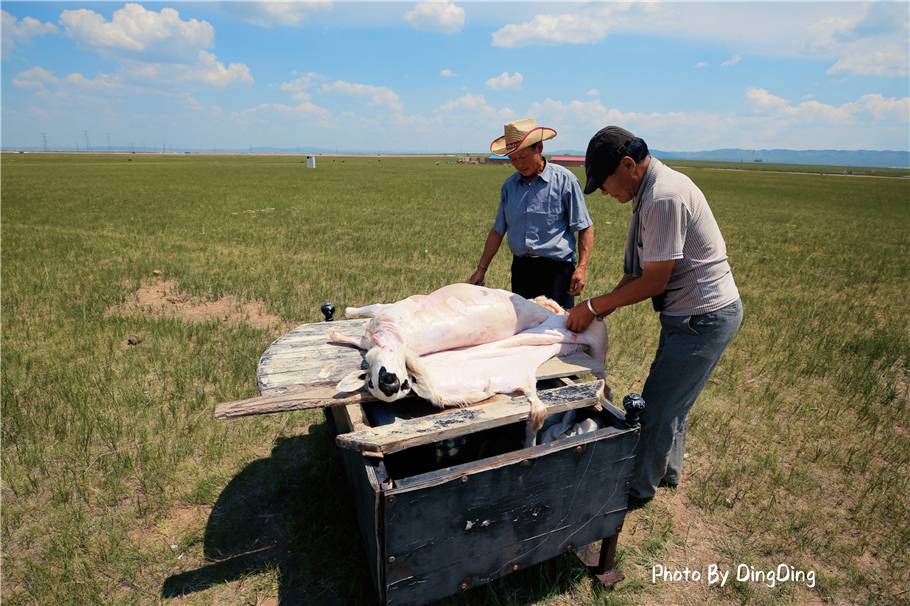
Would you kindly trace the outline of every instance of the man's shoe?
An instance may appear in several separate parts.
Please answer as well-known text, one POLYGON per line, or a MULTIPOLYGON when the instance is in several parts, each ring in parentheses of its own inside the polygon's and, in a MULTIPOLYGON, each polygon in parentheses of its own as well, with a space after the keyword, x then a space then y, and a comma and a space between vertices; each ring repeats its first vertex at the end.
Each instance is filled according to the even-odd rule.
POLYGON ((648 504, 654 497, 642 497, 635 495, 630 495, 628 502, 627 510, 630 511, 636 510, 641 508, 648 504))
POLYGON ((665 479, 663 479, 659 482, 658 487, 661 488, 667 488, 676 489, 678 486, 678 482, 672 482, 665 479))

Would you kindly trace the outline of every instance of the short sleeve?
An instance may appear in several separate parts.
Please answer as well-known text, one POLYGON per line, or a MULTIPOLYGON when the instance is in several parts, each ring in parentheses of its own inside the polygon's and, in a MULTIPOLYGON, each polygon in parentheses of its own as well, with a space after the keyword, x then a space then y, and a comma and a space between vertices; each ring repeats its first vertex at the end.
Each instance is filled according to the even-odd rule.
POLYGON ((564 199, 564 204, 568 217, 568 224, 571 231, 576 232, 583 230, 589 227, 593 224, 586 206, 585 199, 578 180, 575 176, 570 174, 567 178, 568 182, 564 199))
POLYGON ((641 259, 642 263, 673 260, 683 258, 683 248, 690 217, 689 210, 680 198, 676 197, 667 198, 654 200, 642 209, 640 234, 642 250, 641 259))

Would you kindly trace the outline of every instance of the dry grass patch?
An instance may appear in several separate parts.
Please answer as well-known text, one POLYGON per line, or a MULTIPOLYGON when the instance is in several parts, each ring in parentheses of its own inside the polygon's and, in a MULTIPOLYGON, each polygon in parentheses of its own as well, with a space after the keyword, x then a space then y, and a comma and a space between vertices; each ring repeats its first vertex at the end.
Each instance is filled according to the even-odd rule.
POLYGON ((122 304, 110 307, 105 313, 105 317, 114 316, 142 316, 154 318, 174 317, 191 322, 203 322, 211 320, 218 320, 231 323, 243 323, 265 330, 273 329, 288 330, 293 326, 277 316, 268 313, 266 305, 262 302, 255 300, 243 302, 232 295, 225 295, 216 300, 207 300, 181 291, 177 282, 173 280, 152 279, 142 281, 139 289, 126 301, 122 304))

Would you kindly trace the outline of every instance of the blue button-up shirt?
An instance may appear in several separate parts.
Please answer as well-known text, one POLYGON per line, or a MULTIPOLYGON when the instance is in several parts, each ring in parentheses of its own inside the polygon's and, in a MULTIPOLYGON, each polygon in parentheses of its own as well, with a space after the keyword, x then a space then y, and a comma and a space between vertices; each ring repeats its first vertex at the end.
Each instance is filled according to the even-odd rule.
POLYGON ((501 189, 501 198, 492 230, 501 235, 507 235, 509 247, 514 255, 530 254, 575 263, 575 233, 592 225, 581 188, 575 175, 565 167, 547 162, 542 172, 530 179, 525 179, 518 171, 507 179, 501 189))

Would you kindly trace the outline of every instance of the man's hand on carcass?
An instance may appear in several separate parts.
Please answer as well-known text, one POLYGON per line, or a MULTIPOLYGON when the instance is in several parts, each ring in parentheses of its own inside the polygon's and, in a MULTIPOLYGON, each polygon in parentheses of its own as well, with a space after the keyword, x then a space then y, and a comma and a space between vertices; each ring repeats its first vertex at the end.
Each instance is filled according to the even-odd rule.
POLYGON ((484 286, 485 284, 485 269, 478 267, 468 280, 468 283, 473 285, 484 286))
POLYGON ((568 294, 572 296, 577 296, 581 294, 586 284, 586 266, 578 266, 575 270, 571 278, 568 294))
POLYGON ((588 308, 584 301, 570 309, 566 320, 566 327, 573 332, 579 333, 585 330, 595 318, 588 308))
POLYGON ((611 306, 603 310, 605 297, 600 297, 601 301, 595 306, 592 299, 583 301, 568 311, 568 315, 566 319, 566 327, 574 332, 582 332, 589 326, 592 321, 596 319, 600 321, 606 316, 613 312, 616 308, 611 306), (591 311, 593 306, 594 312, 591 311))

